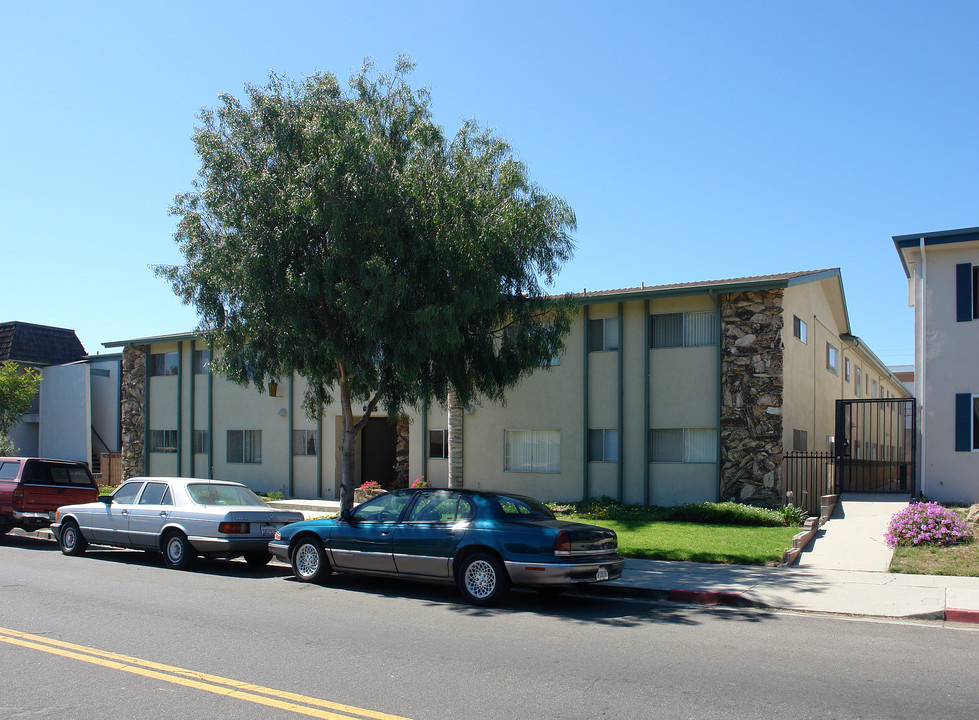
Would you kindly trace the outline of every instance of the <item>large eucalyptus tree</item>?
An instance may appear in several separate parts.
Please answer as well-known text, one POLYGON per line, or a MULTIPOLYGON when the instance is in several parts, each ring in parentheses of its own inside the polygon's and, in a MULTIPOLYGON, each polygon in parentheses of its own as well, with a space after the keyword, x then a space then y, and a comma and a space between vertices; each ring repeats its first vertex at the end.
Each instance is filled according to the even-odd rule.
POLYGON ((506 389, 558 352, 574 311, 568 298, 548 297, 542 290, 572 253, 575 216, 565 201, 539 190, 504 139, 470 121, 449 142, 431 114, 429 93, 406 84, 412 64, 402 57, 392 73, 376 73, 368 62, 345 91, 332 73, 320 73, 296 82, 273 74, 265 87, 247 86, 245 100, 223 94, 216 109, 204 109, 193 137, 202 166, 192 191, 177 196, 171 212, 180 219, 175 235, 185 263, 155 268, 201 316, 200 330, 223 349, 217 367, 236 383, 259 385, 297 372, 310 381, 305 407, 312 418, 336 395, 343 423, 341 507, 352 506, 355 436, 379 406, 391 416, 426 399, 446 400, 450 389, 463 405, 478 397, 502 400, 506 389))

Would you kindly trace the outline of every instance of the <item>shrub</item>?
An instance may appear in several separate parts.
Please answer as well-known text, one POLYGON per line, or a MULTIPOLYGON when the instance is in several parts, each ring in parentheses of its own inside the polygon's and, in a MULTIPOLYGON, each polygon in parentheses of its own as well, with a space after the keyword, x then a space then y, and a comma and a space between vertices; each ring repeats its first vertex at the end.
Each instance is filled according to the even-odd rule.
POLYGON ((278 491, 273 491, 266 494, 266 499, 270 501, 274 501, 281 500, 283 496, 282 492, 278 491))
POLYGON ((429 482, 425 480, 424 476, 422 476, 413 481, 410 487, 413 489, 418 488, 425 488, 430 487, 429 482))
POLYGON ((378 482, 370 480, 363 483, 359 488, 361 490, 380 490, 381 486, 378 482))
POLYGON ((594 520, 645 521, 671 521, 710 524, 775 527, 781 527, 802 524, 807 514, 798 508, 787 507, 775 510, 728 502, 718 503, 706 502, 670 507, 627 505, 608 497, 603 497, 575 503, 548 504, 556 514, 570 514, 594 520))
POLYGON ((919 502, 911 504, 892 516, 885 537, 886 544, 891 547, 918 545, 947 545, 969 540, 972 536, 972 532, 961 518, 953 511, 934 502, 919 502))

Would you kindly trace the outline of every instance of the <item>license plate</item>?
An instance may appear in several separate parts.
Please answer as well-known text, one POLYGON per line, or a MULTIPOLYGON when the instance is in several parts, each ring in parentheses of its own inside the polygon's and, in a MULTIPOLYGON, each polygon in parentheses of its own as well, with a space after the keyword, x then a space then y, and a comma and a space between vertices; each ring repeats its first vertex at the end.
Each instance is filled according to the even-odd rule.
POLYGON ((262 537, 274 537, 277 528, 273 525, 262 525, 262 537))
POLYGON ((609 579, 609 574, 607 568, 602 567, 597 570, 596 576, 596 581, 604 581, 609 579))

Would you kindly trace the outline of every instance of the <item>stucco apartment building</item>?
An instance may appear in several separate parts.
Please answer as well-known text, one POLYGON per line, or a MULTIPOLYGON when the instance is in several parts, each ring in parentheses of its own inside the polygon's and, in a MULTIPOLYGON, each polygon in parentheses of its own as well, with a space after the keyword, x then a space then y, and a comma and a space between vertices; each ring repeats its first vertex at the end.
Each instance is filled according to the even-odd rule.
POLYGON ((11 432, 11 439, 22 455, 52 457, 91 463, 98 472, 98 459, 102 453, 113 453, 119 450, 119 415, 121 358, 117 355, 89 356, 73 330, 18 321, 0 322, 0 361, 12 361, 22 366, 36 368, 42 375, 40 390, 33 405, 11 432))
MULTIPOLYGON (((606 495, 626 502, 664 505, 732 498, 766 504, 782 503, 781 463, 786 450, 827 450, 833 443, 836 398, 909 396, 905 388, 851 331, 839 269, 583 293, 577 296, 580 310, 562 354, 509 392, 505 405, 482 403, 465 409, 462 447, 464 486, 526 493, 546 500, 569 501, 606 495)), ((273 389, 242 388, 208 372, 211 349, 190 333, 105 343, 123 349, 122 416, 123 456, 127 475, 142 474, 214 477, 243 482, 259 491, 277 491, 288 497, 339 498, 341 420, 338 406, 325 407, 321 420, 309 420, 300 407, 306 384, 300 377, 282 379, 273 389)), ((399 424, 379 414, 358 439, 357 481, 426 477, 435 486, 448 484, 447 414, 443 404, 413 408, 399 424)))
POLYGON ((979 227, 945 231, 895 236, 893 240, 908 278, 909 304, 914 307, 915 327, 915 396, 918 402, 919 456, 919 487, 926 498, 947 502, 979 502, 979 365, 976 361, 979 356, 979 227))

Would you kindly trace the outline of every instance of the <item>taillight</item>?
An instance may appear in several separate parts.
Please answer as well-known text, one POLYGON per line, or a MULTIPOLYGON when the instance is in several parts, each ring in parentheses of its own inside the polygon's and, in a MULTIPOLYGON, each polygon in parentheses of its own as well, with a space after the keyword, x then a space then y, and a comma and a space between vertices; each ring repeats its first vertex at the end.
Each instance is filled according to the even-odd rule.
POLYGON ((250 533, 250 523, 244 522, 221 522, 219 525, 219 532, 226 534, 246 534, 250 533))
POLYGON ((555 538, 554 547, 554 553, 557 555, 563 555, 570 554, 571 546, 570 536, 567 531, 561 530, 555 538))
POLYGON ((24 490, 22 486, 18 486, 13 493, 13 504, 15 508, 19 509, 23 508, 24 490))

